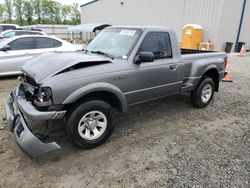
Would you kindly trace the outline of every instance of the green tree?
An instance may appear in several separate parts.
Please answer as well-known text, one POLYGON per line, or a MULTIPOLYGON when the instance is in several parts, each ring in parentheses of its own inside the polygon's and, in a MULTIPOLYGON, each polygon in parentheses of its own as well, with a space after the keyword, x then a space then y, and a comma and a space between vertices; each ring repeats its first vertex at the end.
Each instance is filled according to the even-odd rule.
POLYGON ((73 4, 71 7, 72 14, 71 12, 72 18, 71 17, 72 20, 72 24, 76 25, 79 24, 80 24, 80 17, 79 4, 77 3, 73 3, 73 4))
POLYGON ((33 24, 32 23, 33 17, 33 9, 32 2, 30 1, 24 1, 23 12, 25 18, 28 24, 29 25, 33 24))
POLYGON ((61 24, 61 17, 60 13, 61 11, 61 4, 57 2, 50 0, 43 0, 42 7, 42 11, 43 23, 52 24, 61 24))
POLYGON ((48 22, 46 20, 49 14, 49 12, 50 0, 42 0, 41 9, 41 13, 42 23, 45 24, 48 22))
POLYGON ((11 23, 12 23, 13 9, 13 4, 12 0, 5 0, 6 14, 7 12, 8 22, 11 23))
POLYGON ((4 6, 0 4, 0 21, 13 22, 20 24, 18 25, 31 24, 41 24, 39 23, 48 24, 80 24, 80 17, 79 6, 76 2, 72 5, 62 5, 54 0, 5 0, 4 6), (6 19, 4 19, 6 14, 6 19))
POLYGON ((51 24, 60 23, 60 4, 54 1, 50 0, 43 0, 42 3, 42 22, 45 24, 51 24))
POLYGON ((43 3, 41 2, 44 0, 32 0, 31 2, 34 13, 37 19, 37 23, 40 24, 42 19, 42 7, 43 3))
POLYGON ((4 19, 5 7, 3 4, 0 4, 0 22, 4 22, 4 19))
POLYGON ((55 5, 53 1, 51 0, 50 0, 46 3, 49 3, 46 5, 48 5, 47 9, 48 13, 47 11, 47 16, 49 16, 48 21, 51 25, 52 23, 53 25, 55 17, 54 16, 54 10, 55 6, 53 5, 55 5))
POLYGON ((54 18, 53 23, 60 24, 61 24, 61 16, 60 11, 61 13, 61 6, 63 6, 59 3, 54 1, 52 1, 52 9, 54 18))
POLYGON ((23 25, 23 7, 24 1, 22 0, 15 0, 14 2, 15 10, 16 14, 17 22, 19 25, 23 25))
POLYGON ((71 11, 71 6, 67 5, 62 5, 61 10, 61 16, 63 19, 63 24, 67 24, 67 19, 69 18, 71 11))

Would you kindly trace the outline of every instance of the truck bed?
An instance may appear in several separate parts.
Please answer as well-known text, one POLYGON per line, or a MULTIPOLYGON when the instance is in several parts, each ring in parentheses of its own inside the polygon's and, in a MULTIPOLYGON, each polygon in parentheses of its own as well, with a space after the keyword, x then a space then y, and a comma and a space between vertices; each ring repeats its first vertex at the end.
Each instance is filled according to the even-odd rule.
POLYGON ((224 60, 227 56, 225 52, 209 51, 200 50, 186 49, 180 49, 182 57, 185 60, 195 59, 208 58, 224 58, 224 60))

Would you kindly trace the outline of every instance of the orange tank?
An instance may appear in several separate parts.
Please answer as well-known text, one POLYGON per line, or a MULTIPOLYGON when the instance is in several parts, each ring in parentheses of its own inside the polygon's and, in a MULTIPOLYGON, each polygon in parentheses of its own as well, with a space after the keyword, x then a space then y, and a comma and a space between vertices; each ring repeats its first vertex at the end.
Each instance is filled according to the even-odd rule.
POLYGON ((203 30, 202 26, 195 24, 188 24, 183 27, 183 31, 181 44, 181 48, 192 49, 199 49, 199 44, 200 44, 202 40, 202 36, 203 30))

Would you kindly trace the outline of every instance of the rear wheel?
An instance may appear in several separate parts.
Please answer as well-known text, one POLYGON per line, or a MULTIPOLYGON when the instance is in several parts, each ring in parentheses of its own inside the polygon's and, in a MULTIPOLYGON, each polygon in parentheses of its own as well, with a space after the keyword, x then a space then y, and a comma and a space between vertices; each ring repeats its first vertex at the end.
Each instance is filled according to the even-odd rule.
POLYGON ((191 93, 191 101, 193 105, 199 108, 205 108, 211 101, 214 95, 215 87, 215 85, 213 79, 209 78, 210 77, 205 77, 201 82, 197 88, 196 89, 196 90, 191 93))
POLYGON ((107 103, 103 101, 97 100, 92 100, 94 101, 89 101, 82 104, 75 108, 68 116, 67 124, 66 125, 66 129, 67 135, 72 143, 84 149, 88 149, 96 147, 100 145, 106 141, 112 133, 114 128, 113 123, 112 111, 111 106, 107 103))

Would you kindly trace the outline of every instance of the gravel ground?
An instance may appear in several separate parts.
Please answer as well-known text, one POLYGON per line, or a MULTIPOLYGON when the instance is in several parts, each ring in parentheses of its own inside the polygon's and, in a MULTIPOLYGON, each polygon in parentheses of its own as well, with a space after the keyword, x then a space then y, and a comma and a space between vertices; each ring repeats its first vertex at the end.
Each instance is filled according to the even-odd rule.
MULTIPOLYGON (((4 122, 0 118, 0 187, 125 187, 243 187, 250 187, 250 82, 250 57, 240 58, 233 56, 229 58, 233 63, 231 64, 233 83, 222 83, 219 91, 210 105, 205 109, 196 109, 192 107, 186 96, 173 97, 144 104, 131 108, 128 113, 118 116, 116 120, 116 129, 113 135, 104 145, 92 150, 80 150, 67 142, 61 129, 62 122, 50 122, 48 131, 45 128, 44 123, 31 122, 32 128, 37 128, 50 134, 63 148, 57 152, 51 153, 38 159, 29 159, 15 144, 13 135, 7 129, 4 122)), ((8 94, 17 84, 16 78, 0 79, 0 113, 3 117, 6 98, 8 94)))

